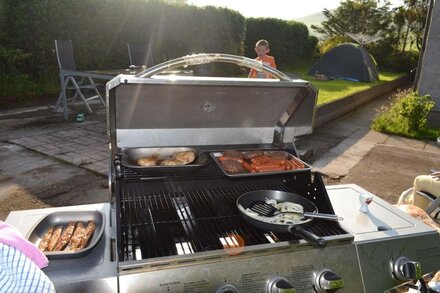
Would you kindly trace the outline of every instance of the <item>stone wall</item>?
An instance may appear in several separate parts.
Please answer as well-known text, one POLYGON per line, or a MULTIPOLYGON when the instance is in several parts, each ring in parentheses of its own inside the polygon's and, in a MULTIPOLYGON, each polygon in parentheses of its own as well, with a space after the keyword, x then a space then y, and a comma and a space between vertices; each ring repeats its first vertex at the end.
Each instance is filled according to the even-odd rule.
POLYGON ((409 83, 409 77, 410 76, 406 75, 389 82, 387 82, 382 84, 360 92, 354 94, 341 99, 334 101, 318 106, 316 111, 315 118, 315 122, 314 127, 317 128, 323 125, 328 122, 338 118, 352 111, 366 103, 376 98, 383 96, 388 93, 406 85, 409 83))

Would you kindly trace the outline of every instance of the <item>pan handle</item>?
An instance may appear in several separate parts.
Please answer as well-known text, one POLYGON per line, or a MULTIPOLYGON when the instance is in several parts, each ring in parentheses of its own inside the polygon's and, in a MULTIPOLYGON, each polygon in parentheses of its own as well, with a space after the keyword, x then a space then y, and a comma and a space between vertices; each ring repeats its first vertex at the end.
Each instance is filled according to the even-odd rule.
POLYGON ((288 228, 289 232, 295 235, 300 236, 310 243, 314 244, 319 247, 324 247, 327 245, 327 241, 324 238, 320 237, 313 233, 305 230, 304 228, 299 225, 293 225, 288 228))

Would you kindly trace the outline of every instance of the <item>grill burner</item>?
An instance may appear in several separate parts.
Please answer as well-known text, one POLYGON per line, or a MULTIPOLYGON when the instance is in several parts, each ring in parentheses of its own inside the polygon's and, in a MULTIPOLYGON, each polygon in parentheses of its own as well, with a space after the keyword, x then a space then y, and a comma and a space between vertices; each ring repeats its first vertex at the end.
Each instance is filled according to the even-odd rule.
MULTIPOLYGON (((119 186, 120 190, 120 233, 119 254, 120 260, 126 261, 194 253, 206 251, 287 241, 298 242, 299 238, 291 234, 264 232, 249 225, 242 218, 236 206, 236 199, 245 192, 260 190, 277 190, 294 192, 307 198, 316 204, 320 212, 333 213, 320 175, 316 174, 312 183, 311 172, 253 178, 227 179, 211 160, 207 165, 196 171, 152 173, 121 167, 122 175, 119 186)), ((337 223, 315 220, 313 224, 306 229, 322 237, 347 234, 337 223)))

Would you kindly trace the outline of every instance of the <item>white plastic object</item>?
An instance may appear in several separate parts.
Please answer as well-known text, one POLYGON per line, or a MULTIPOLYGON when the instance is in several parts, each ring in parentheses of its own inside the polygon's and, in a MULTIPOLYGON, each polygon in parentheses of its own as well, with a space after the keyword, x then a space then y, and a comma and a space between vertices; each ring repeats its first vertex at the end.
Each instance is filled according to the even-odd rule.
POLYGON ((359 200, 361 204, 361 206, 359 210, 364 213, 368 213, 369 211, 368 206, 373 200, 373 196, 369 194, 365 193, 360 193, 359 196, 359 200))

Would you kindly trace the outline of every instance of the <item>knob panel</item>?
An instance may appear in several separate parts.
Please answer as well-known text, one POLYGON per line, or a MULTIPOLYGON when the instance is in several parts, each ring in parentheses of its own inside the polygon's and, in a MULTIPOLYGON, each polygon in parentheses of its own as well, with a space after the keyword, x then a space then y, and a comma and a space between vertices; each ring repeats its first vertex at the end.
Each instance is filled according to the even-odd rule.
POLYGON ((318 293, 335 292, 339 289, 340 289, 344 287, 344 282, 342 278, 332 271, 328 269, 324 269, 316 274, 315 283, 315 287, 318 293))
POLYGON ((215 291, 215 293, 239 293, 239 291, 234 285, 230 284, 224 284, 215 291))
POLYGON ((393 265, 393 274, 396 279, 399 280, 403 281, 416 280, 420 279, 422 277, 422 273, 421 266, 419 262, 412 261, 406 257, 400 257, 395 260, 395 261, 393 265))
POLYGON ((268 281, 267 284, 266 292, 269 293, 296 293, 295 289, 294 288, 285 277, 279 276, 275 276, 268 281))

